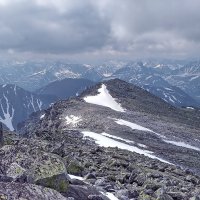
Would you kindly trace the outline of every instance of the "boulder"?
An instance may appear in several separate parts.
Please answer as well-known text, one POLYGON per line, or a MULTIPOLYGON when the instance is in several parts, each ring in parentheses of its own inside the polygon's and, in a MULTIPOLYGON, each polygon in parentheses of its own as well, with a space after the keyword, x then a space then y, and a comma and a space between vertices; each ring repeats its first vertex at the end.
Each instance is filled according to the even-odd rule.
POLYGON ((3 173, 12 178, 15 180, 19 179, 21 177, 26 177, 26 182, 31 183, 42 183, 44 182, 39 180, 44 180, 48 178, 56 180, 60 178, 60 176, 64 177, 66 182, 67 181, 71 179, 68 177, 64 163, 62 162, 62 158, 57 155, 50 153, 48 153, 42 150, 36 146, 37 147, 31 147, 27 145, 23 144, 24 145, 20 144, 21 145, 6 145, 1 148, 1 151, 0 164, 3 170, 4 170, 3 173), (55 177, 58 176, 57 178, 55 177))
POLYGON ((52 189, 30 184, 24 183, 26 184, 14 183, 15 182, 10 183, 0 182, 0 199, 5 199, 5 200, 9 199, 24 200, 39 200, 37 199, 44 200, 48 200, 52 199, 61 200, 67 200, 67 198, 66 198, 56 191, 52 189))

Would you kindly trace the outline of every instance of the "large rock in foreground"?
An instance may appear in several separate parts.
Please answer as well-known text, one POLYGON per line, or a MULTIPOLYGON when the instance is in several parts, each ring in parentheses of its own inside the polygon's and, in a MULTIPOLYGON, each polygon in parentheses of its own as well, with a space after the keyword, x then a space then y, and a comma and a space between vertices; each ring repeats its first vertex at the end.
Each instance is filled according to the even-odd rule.
POLYGON ((67 198, 66 198, 56 191, 52 189, 30 184, 9 183, 8 183, 0 182, 0 199, 5 200, 9 200, 13 199, 18 200, 67 200, 67 198))
POLYGON ((16 145, 7 145, 3 146, 0 150, 0 158, 1 170, 6 177, 11 177, 15 181, 25 182, 32 183, 39 183, 43 181, 39 181, 53 176, 55 180, 59 175, 59 180, 62 175, 62 180, 66 179, 65 184, 69 178, 66 171, 66 168, 60 156, 49 152, 44 151, 45 147, 49 143, 42 142, 37 144, 33 147, 31 143, 23 144, 23 140, 16 145))

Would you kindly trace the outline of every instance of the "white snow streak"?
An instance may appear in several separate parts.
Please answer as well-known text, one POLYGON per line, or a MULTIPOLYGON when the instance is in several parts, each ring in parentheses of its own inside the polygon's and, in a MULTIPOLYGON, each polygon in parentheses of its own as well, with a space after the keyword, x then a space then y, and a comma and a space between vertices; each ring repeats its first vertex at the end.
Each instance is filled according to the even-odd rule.
POLYGON ((110 199, 111 200, 120 200, 112 194, 113 193, 107 192, 105 193, 101 193, 110 199))
POLYGON ((42 108, 42 100, 41 102, 38 98, 37 100, 37 104, 40 111, 42 108))
POLYGON ((194 108, 192 107, 185 107, 188 109, 194 110, 194 108))
POLYGON ((17 94, 17 86, 15 85, 14 88, 14 92, 16 96, 17 94))
POLYGON ((36 112, 35 105, 34 107, 34 102, 33 95, 31 93, 31 97, 30 104, 31 104, 34 111, 35 112, 36 112))
POLYGON ((166 138, 166 137, 149 129, 141 126, 134 123, 130 122, 120 119, 114 119, 117 124, 124 125, 129 127, 133 129, 134 130, 138 130, 151 132, 155 134, 161 138, 164 142, 172 144, 177 146, 186 148, 195 150, 200 151, 200 148, 196 147, 193 146, 184 142, 180 142, 174 141, 167 139, 166 138))
POLYGON ((130 140, 124 139, 123 138, 112 135, 105 133, 101 133, 101 135, 111 138, 119 140, 126 142, 130 144, 134 144, 135 142, 130 140))
POLYGON ((106 133, 107 136, 109 136, 109 137, 103 136, 106 134, 104 133, 103 133, 104 135, 93 132, 87 131, 83 131, 84 137, 88 137, 93 138, 98 145, 106 147, 117 147, 121 149, 127 150, 133 152, 137 152, 135 153, 141 154, 150 158, 160 160, 162 162, 170 164, 172 164, 168 162, 151 154, 153 153, 153 152, 145 150, 140 149, 137 147, 126 144, 115 140, 110 138, 108 138, 113 136, 106 133))
POLYGON ((43 119, 45 116, 45 114, 44 114, 40 116, 40 119, 43 119))
POLYGON ((69 174, 68 174, 71 179, 73 179, 84 180, 84 178, 82 177, 69 174))
POLYGON ((95 96, 88 96, 83 99, 88 103, 95 104, 103 106, 108 107, 116 111, 122 112, 126 112, 125 111, 121 106, 120 104, 116 102, 114 98, 110 95, 108 89, 107 91, 106 85, 102 84, 101 88, 98 89, 99 94, 98 94, 95 96))
POLYGON ((200 151, 200 148, 192 146, 184 142, 180 142, 167 140, 163 140, 167 143, 169 143, 175 145, 175 146, 184 147, 186 148, 195 150, 200 151))
POLYGON ((153 132, 153 131, 149 129, 134 123, 121 119, 115 119, 115 121, 117 124, 127 126, 134 130, 139 130, 144 131, 153 132))
POLYGON ((10 108, 10 105, 6 96, 3 94, 3 96, 6 101, 6 109, 5 111, 2 105, 2 101, 1 104, 1 108, 3 113, 3 117, 0 117, 0 121, 4 124, 12 131, 14 130, 12 122, 13 120, 14 113, 14 109, 12 106, 11 109, 10 108), (10 111, 11 110, 11 113, 9 113, 9 109, 10 111))

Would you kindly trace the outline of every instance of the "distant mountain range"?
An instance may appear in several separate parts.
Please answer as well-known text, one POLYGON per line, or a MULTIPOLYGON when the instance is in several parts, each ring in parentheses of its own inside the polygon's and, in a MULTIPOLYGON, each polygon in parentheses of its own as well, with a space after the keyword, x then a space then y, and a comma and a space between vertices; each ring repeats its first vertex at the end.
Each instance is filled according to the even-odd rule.
POLYGON ((29 91, 34 91, 40 88, 45 86, 54 81, 61 80, 65 78, 86 78, 89 80, 95 81, 99 81, 104 77, 100 74, 94 69, 89 65, 83 64, 65 64, 58 62, 25 62, 23 63, 15 63, 5 64, 2 66, 0 66, 0 84, 15 84, 29 91))
POLYGON ((115 78, 119 78, 128 82, 139 86, 145 89, 151 93, 161 98, 172 105, 180 107, 199 107, 200 103, 200 61, 191 62, 171 61, 172 62, 163 61, 133 62, 122 62, 120 61, 116 62, 112 61, 99 65, 77 64, 66 64, 62 62, 50 62, 42 61, 40 62, 20 62, 4 63, 0 64, 0 84, 15 84, 29 91, 33 92, 42 88, 53 82, 67 78, 79 79, 82 78, 97 82, 104 80, 115 78))
MULTIPOLYGON (((124 67, 118 70, 114 73, 108 78, 119 78, 135 85, 137 85, 145 89, 151 93, 161 98, 172 105, 181 107, 182 106, 192 106, 197 107, 199 106, 199 102, 191 97, 187 93, 183 91, 178 87, 171 85, 166 79, 168 78, 163 78, 161 72, 160 73, 160 74, 156 73, 156 70, 152 68, 144 66, 143 63, 131 63, 129 64, 128 64, 124 67)), ((170 70, 170 68, 167 69, 170 70)))

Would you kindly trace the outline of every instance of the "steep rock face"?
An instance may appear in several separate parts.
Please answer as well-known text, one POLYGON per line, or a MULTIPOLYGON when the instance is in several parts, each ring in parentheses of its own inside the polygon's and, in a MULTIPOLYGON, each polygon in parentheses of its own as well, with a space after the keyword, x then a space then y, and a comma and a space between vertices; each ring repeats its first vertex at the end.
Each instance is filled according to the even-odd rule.
POLYGON ((47 96, 42 96, 36 95, 25 90, 15 85, 11 85, 10 84, 6 85, 0 85, 0 97, 1 95, 0 104, 0 121, 6 125, 10 130, 14 130, 19 122, 20 122, 28 118, 29 115, 33 112, 46 108, 51 102, 55 100, 55 97, 47 96))

